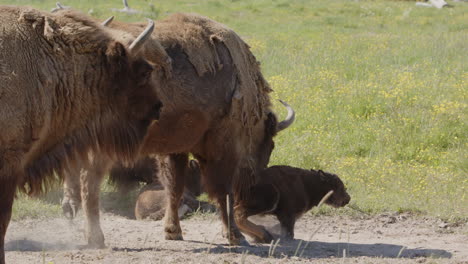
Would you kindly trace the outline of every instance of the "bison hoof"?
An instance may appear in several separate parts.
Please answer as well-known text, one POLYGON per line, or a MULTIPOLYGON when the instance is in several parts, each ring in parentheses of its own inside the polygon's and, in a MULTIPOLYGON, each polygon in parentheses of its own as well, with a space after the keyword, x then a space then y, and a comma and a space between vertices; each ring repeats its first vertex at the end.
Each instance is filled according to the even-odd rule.
POLYGON ((165 227, 165 239, 168 240, 183 240, 182 232, 180 228, 174 225, 170 226, 165 227))
POLYGON ((62 204, 62 211, 64 215, 67 219, 71 220, 75 218, 78 210, 79 209, 79 205, 76 204, 69 201, 63 201, 62 204))
POLYGON ((80 250, 93 249, 102 249, 106 248, 105 244, 104 243, 100 244, 88 243, 87 245, 81 246, 79 248, 80 250))
POLYGON ((268 231, 264 230, 264 232, 263 237, 255 237, 254 240, 255 243, 272 243, 270 242, 274 240, 274 238, 268 231))
POLYGON ((87 239, 87 246, 85 246, 89 249, 100 249, 105 248, 105 240, 102 231, 95 230, 97 231, 92 232, 94 233, 88 232, 87 239))
POLYGON ((231 246, 249 246, 249 244, 243 235, 239 232, 231 232, 229 237, 226 233, 223 233, 223 237, 227 238, 231 246))
POLYGON ((247 241, 244 236, 240 236, 242 237, 234 237, 229 239, 229 244, 232 246, 250 246, 250 245, 247 241))
POLYGON ((79 247, 81 248, 79 249, 102 249, 106 247, 104 241, 104 237, 100 238, 98 238, 88 239, 88 241, 87 245, 79 247))

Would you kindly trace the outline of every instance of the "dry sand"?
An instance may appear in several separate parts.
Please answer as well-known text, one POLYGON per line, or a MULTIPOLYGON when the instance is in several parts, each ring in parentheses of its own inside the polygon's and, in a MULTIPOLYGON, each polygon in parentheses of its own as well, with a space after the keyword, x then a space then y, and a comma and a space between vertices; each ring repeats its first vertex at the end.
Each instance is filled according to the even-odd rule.
MULTIPOLYGON (((296 239, 292 241, 280 241, 274 250, 270 245, 253 243, 247 247, 229 247, 220 233, 221 225, 216 216, 212 214, 195 216, 181 222, 185 241, 165 241, 163 233, 163 223, 159 221, 138 221, 105 212, 102 216, 103 231, 106 237, 107 248, 102 250, 80 249, 84 243, 83 230, 83 217, 79 216, 73 223, 63 218, 25 220, 11 223, 6 238, 6 263, 105 263, 113 264, 126 263, 293 263, 468 263, 468 232, 466 224, 456 225, 448 225, 436 219, 417 216, 390 214, 376 217, 322 216, 316 217, 308 215, 300 219, 296 226, 296 239)), ((258 218, 254 221, 263 223, 273 232, 277 231, 276 221, 271 218, 258 218)))

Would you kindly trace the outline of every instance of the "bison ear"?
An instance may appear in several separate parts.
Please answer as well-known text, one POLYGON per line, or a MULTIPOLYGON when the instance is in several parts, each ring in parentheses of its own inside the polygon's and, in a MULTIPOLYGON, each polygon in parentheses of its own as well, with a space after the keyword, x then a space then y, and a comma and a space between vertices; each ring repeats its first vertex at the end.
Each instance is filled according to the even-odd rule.
POLYGON ((276 126, 277 128, 277 119, 274 113, 270 112, 267 117, 266 121, 265 122, 265 131, 266 135, 271 135, 271 137, 275 136, 277 131, 276 126))
POLYGON ((330 174, 328 174, 322 170, 318 170, 319 175, 322 177, 328 178, 328 175, 330 174))
POLYGON ((108 63, 110 64, 114 72, 114 74, 118 74, 123 72, 127 70, 128 68, 128 61, 127 52, 125 48, 121 43, 117 42, 111 42, 107 48, 106 53, 108 63))
POLYGON ((319 169, 317 172, 321 180, 326 181, 327 181, 327 177, 325 173, 321 170, 319 169))

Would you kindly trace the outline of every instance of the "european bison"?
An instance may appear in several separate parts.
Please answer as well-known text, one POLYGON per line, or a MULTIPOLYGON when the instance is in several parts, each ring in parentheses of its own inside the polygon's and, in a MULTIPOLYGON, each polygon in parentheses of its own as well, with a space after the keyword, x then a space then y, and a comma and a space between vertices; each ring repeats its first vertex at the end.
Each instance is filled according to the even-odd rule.
POLYGON ((286 166, 272 166, 260 172, 259 182, 251 188, 246 196, 242 199, 236 201, 235 207, 235 211, 237 222, 241 231, 252 237, 258 242, 268 243, 274 238, 263 228, 249 221, 247 218, 253 215, 264 215, 268 214, 275 215, 280 222, 281 226, 281 235, 289 239, 293 239, 294 235, 294 226, 297 219, 313 207, 318 205, 321 200, 329 191, 333 191, 332 195, 324 202, 334 207, 342 207, 349 203, 350 198, 343 183, 337 175, 317 170, 307 170, 286 166))
POLYGON ((134 40, 134 36, 105 28, 86 16, 72 11, 64 11, 58 15, 22 7, 0 6, 0 215, 0 263, 4 264, 4 238, 10 220, 15 191, 19 189, 32 195, 42 192, 54 178, 54 171, 61 175, 65 169, 75 169, 88 159, 88 155, 93 153, 105 156, 109 159, 133 160, 140 148, 148 127, 159 116, 160 102, 156 95, 157 78, 153 72, 153 66, 139 55, 141 48, 145 48, 145 41, 153 29, 152 24, 137 40, 122 44, 115 39, 114 35, 123 34, 134 40))
MULTIPOLYGON (((178 214, 179 203, 183 193, 189 152, 200 162, 203 183, 211 199, 217 201, 230 244, 239 244, 245 240, 236 225, 232 214, 228 215, 227 206, 232 210, 232 202, 239 198, 240 191, 253 185, 256 181, 257 171, 266 167, 274 146, 273 137, 280 131, 291 125, 294 119, 294 111, 288 106, 288 117, 280 123, 271 109, 269 94, 271 89, 261 73, 259 64, 247 45, 235 32, 223 25, 202 16, 191 14, 175 14, 157 23, 153 35, 163 46, 170 59, 171 74, 166 83, 157 90, 163 105, 160 121, 150 127, 143 151, 149 155, 158 154, 158 163, 160 178, 166 190, 168 199, 165 221, 166 239, 183 239, 178 214), (230 204, 226 204, 226 195, 231 195, 230 204), (228 232, 228 221, 231 227, 228 232)), ((89 228, 94 231, 89 233, 88 243, 92 246, 104 246, 104 240, 99 224, 98 196, 100 180, 111 165, 107 160, 96 161, 87 171, 94 177, 82 177, 84 193, 83 205, 89 228)), ((134 35, 141 30, 143 24, 128 24, 113 22, 108 25, 116 29, 126 31, 134 35)), ((144 56, 154 56, 154 52, 143 50, 144 56)))

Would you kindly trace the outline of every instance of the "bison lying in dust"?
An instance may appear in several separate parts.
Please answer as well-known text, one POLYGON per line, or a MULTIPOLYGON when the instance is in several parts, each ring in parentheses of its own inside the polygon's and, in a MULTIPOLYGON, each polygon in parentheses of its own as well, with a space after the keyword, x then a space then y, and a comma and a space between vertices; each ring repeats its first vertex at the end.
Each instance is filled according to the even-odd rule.
MULTIPOLYGON (((228 236, 230 244, 239 244, 246 241, 235 223, 233 214, 228 214, 228 206, 233 212, 233 201, 238 199, 242 189, 248 188, 256 182, 257 171, 264 169, 267 165, 274 146, 273 137, 280 131, 291 125, 294 119, 294 111, 288 106, 288 116, 283 122, 278 122, 276 116, 271 109, 269 93, 271 89, 261 73, 259 64, 246 43, 234 32, 225 26, 207 18, 192 14, 174 14, 156 24, 153 37, 161 43, 170 59, 171 75, 157 91, 163 106, 159 122, 150 127, 142 152, 149 155, 158 154, 159 175, 169 198, 166 208, 165 229, 166 239, 183 239, 178 214, 179 205, 183 192, 189 152, 193 154, 200 164, 204 186, 210 198, 218 203, 225 232, 230 232, 228 236), (226 195, 232 195, 228 205, 226 195)), ((104 238, 99 222, 99 186, 104 174, 113 165, 106 159, 95 159, 93 164, 84 171, 81 177, 83 190, 82 202, 87 221, 88 246, 104 247, 104 238)), ((108 26, 120 30, 124 30, 134 35, 141 30, 143 24, 128 24, 113 22, 108 26)), ((154 52, 143 50, 145 56, 153 56, 154 52)), ((69 179, 79 178, 73 175, 69 179)), ((78 170, 73 173, 79 175, 78 170)))
POLYGON ((4 247, 4 238, 10 220, 15 193, 18 188, 30 194, 40 193, 53 178, 54 171, 61 173, 66 169, 75 169, 88 159, 90 153, 104 155, 110 159, 132 160, 138 151, 149 126, 159 115, 160 105, 155 88, 157 79, 153 72, 153 66, 139 55, 153 29, 153 24, 136 40, 126 33, 105 28, 84 15, 71 11, 53 14, 22 7, 0 6, 0 211, 0 263, 5 264, 4 247), (120 34, 126 35, 129 41, 125 43, 118 42, 114 36, 120 34))
POLYGON ((258 242, 270 242, 273 238, 267 231, 259 232, 257 231, 262 228, 247 220, 249 216, 261 214, 262 215, 271 214, 276 216, 280 222, 281 226, 281 235, 289 239, 293 239, 294 235, 294 226, 297 219, 303 214, 313 207, 318 205, 321 200, 329 191, 334 191, 325 203, 335 207, 342 207, 349 203, 350 198, 343 183, 337 175, 332 174, 321 171, 307 170, 286 166, 272 166, 262 171, 260 174, 259 182, 248 190, 248 194, 242 199, 236 201, 235 211, 237 222, 241 231, 251 236, 258 242))
MULTIPOLYGON (((156 220, 161 220, 164 216, 166 209, 167 199, 166 194, 162 186, 158 182, 154 182, 147 185, 140 191, 135 207, 135 217, 139 220, 147 219, 156 220)), ((194 160, 189 161, 189 167, 187 171, 186 182, 186 187, 184 191, 178 211, 178 216, 182 217, 189 213, 192 213, 197 211, 208 212, 214 212, 215 208, 209 203, 198 201, 196 197, 202 193, 202 188, 200 180, 200 173, 199 164, 194 160)))
MULTIPOLYGON (((132 190, 139 188, 141 182, 147 184, 140 190, 134 210, 136 219, 141 220, 145 219, 160 220, 163 218, 166 208, 166 193, 158 178, 158 169, 154 158, 146 157, 137 161, 133 166, 129 167, 119 164, 114 165, 110 172, 109 179, 110 183, 115 185, 120 193, 126 193, 132 190)), ((187 172, 185 188, 179 211, 179 217, 200 210, 204 212, 212 212, 216 209, 210 204, 205 202, 201 202, 196 199, 202 192, 199 164, 194 160, 190 160, 187 172)), ((73 218, 81 205, 81 201, 79 181, 74 182, 68 180, 67 189, 64 190, 65 195, 62 202, 63 206, 63 212, 67 218, 73 218), (70 184, 78 184, 73 186, 70 184)))

